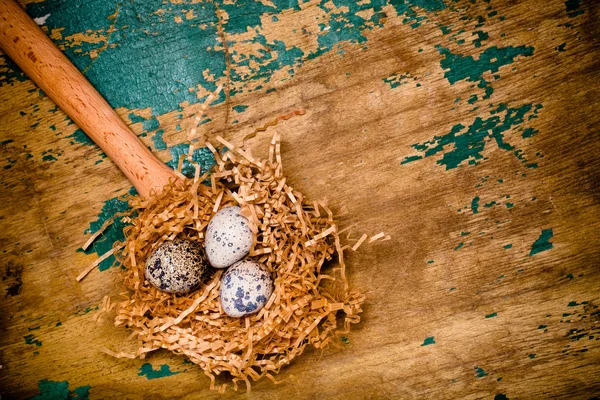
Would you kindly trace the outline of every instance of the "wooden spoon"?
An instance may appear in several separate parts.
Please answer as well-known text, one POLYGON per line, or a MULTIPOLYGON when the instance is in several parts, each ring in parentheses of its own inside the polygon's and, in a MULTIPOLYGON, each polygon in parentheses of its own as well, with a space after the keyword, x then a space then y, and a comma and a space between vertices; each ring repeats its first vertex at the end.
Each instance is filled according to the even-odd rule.
POLYGON ((171 169, 155 157, 119 117, 109 104, 14 0, 0 0, 0 47, 98 146, 116 163, 142 196, 149 197, 152 191, 160 192, 170 179, 179 179, 171 169))

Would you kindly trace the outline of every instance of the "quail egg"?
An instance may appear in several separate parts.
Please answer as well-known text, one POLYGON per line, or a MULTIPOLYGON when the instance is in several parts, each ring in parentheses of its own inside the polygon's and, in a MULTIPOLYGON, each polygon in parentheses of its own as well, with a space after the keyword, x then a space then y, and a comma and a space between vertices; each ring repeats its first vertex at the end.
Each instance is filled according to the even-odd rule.
POLYGON ((208 271, 208 266, 204 258, 204 250, 199 243, 183 239, 174 239, 176 240, 163 242, 150 256, 147 260, 145 266, 145 277, 151 284, 160 290, 171 293, 185 293, 197 288, 202 282, 208 271))
POLYGON ((254 240, 254 236, 249 226, 249 222, 245 217, 240 214, 240 207, 236 206, 228 206, 217 212, 212 218, 207 227, 205 241, 205 248, 208 260, 211 265, 216 268, 226 268, 244 258, 249 252, 254 240))
POLYGON ((243 260, 230 267, 221 277, 220 288, 220 301, 225 313, 232 317, 241 317, 255 313, 264 307, 273 292, 274 284, 271 275, 265 266, 254 261, 247 260, 243 260))

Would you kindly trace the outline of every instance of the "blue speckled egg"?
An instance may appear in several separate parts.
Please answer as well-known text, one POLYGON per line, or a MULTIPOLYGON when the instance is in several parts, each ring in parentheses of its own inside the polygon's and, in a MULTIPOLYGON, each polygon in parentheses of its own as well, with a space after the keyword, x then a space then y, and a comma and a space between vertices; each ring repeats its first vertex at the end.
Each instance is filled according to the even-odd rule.
POLYGON ((220 288, 220 300, 225 313, 232 317, 243 317, 257 312, 264 307, 273 292, 274 284, 271 275, 265 266, 259 263, 248 260, 243 260, 230 267, 221 277, 220 288))
POLYGON ((249 222, 245 217, 240 214, 240 207, 236 206, 230 206, 222 209, 213 216, 207 227, 205 241, 205 248, 208 260, 211 265, 216 268, 226 268, 244 258, 249 252, 253 244, 254 236, 249 226, 249 222))
POLYGON ((145 266, 145 277, 151 284, 160 290, 171 293, 185 293, 190 291, 199 287, 208 272, 209 268, 204 258, 204 251, 201 244, 193 241, 181 239, 176 239, 172 241, 166 241, 159 246, 150 256, 147 260, 145 266))

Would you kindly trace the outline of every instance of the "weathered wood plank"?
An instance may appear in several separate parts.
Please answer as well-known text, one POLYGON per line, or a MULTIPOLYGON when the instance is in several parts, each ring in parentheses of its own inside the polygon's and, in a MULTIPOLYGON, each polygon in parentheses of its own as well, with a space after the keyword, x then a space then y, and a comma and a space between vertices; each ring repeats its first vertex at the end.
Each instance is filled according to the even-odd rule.
MULTIPOLYGON (((64 4, 48 0, 26 4, 29 15, 42 18, 45 29, 130 125, 164 162, 177 158, 198 104, 221 83, 229 88, 211 108, 198 131, 219 134, 235 143, 277 116, 302 108, 307 111, 245 142, 255 155, 264 155, 273 130, 281 133, 285 172, 295 187, 312 199, 328 198, 344 226, 355 224, 353 237, 385 231, 393 240, 361 246, 359 252, 347 254, 351 281, 368 295, 362 322, 338 348, 307 352, 282 371, 277 387, 267 380, 254 383, 251 395, 256 398, 520 398, 551 397, 588 399, 600 395, 599 298, 599 117, 598 5, 591 1, 509 2, 500 1, 316 2, 159 2, 75 1, 64 4)), ((0 317, 0 395, 19 398, 42 394, 58 398, 74 391, 95 398, 221 398, 208 390, 210 382, 197 367, 168 352, 158 352, 143 360, 116 360, 100 352, 100 348, 128 349, 128 331, 114 328, 106 315, 94 323, 95 309, 104 295, 119 296, 120 274, 108 261, 78 284, 74 277, 119 238, 117 229, 108 232, 87 255, 76 250, 86 241, 84 231, 97 228, 125 204, 118 198, 132 187, 118 170, 40 91, 5 58, 0 61, 1 249, 2 299, 0 317)), ((201 150, 196 157, 210 166, 210 159, 201 150)))

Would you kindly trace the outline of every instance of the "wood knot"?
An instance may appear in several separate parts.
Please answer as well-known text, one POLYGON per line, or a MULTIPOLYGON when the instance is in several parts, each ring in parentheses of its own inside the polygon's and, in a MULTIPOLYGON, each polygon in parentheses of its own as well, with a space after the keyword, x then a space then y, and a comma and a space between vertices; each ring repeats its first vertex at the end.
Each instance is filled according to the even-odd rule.
POLYGON ((31 51, 27 53, 27 57, 32 61, 35 63, 36 61, 37 63, 37 58, 33 52, 34 51, 31 51))

